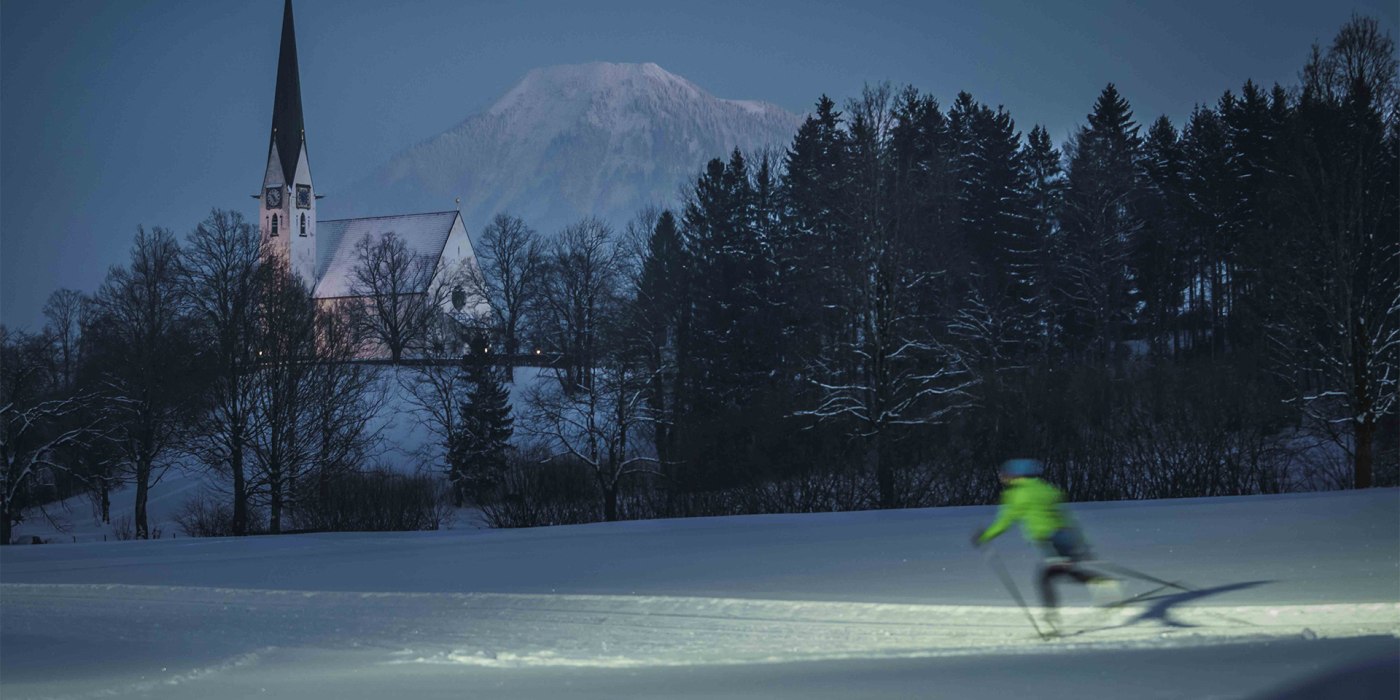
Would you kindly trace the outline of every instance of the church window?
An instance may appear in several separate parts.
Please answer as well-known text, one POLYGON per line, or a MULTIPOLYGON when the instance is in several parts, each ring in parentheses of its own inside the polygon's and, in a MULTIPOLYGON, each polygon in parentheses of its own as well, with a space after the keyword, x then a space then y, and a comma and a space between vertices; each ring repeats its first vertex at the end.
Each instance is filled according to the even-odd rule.
POLYGON ((271 237, 274 237, 278 236, 279 230, 279 219, 278 214, 274 213, 271 219, 271 237))
POLYGON ((300 236, 303 237, 307 236, 306 229, 306 214, 300 214, 300 236))

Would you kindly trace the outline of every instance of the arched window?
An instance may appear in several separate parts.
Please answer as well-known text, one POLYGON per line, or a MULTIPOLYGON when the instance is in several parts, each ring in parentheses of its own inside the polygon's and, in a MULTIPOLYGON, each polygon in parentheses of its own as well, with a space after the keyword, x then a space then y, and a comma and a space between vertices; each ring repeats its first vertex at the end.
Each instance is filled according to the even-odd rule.
POLYGON ((278 214, 274 213, 271 220, 271 236, 274 237, 278 236, 279 230, 279 219, 278 214))
POLYGON ((304 238, 307 234, 306 231, 306 225, 307 221, 305 212, 300 215, 300 236, 304 238))

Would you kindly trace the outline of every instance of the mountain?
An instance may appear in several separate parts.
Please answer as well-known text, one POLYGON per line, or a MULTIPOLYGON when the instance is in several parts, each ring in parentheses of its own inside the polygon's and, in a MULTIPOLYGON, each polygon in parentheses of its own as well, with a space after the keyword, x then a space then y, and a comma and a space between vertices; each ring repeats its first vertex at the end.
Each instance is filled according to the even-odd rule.
POLYGON ((457 126, 401 152, 343 193, 332 192, 325 202, 333 216, 370 215, 439 210, 459 196, 465 222, 474 236, 498 211, 516 214, 544 235, 586 216, 597 216, 620 228, 648 203, 673 207, 683 187, 693 182, 710 158, 726 158, 736 146, 748 153, 767 147, 788 146, 804 118, 767 103, 721 99, 655 64, 594 63, 534 69, 485 111, 470 117, 457 126))

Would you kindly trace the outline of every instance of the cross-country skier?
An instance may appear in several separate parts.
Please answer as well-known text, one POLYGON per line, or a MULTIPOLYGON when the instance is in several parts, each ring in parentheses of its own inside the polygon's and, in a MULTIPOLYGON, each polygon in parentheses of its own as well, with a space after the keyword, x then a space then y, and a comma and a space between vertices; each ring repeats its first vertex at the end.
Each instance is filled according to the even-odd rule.
POLYGON ((1118 586, 1116 580, 1081 567, 1082 563, 1092 559, 1092 555, 1079 529, 1062 505, 1064 494, 1056 487, 1039 478, 1042 468, 1041 462, 1033 459, 1012 459, 1001 465, 1000 478, 1005 485, 997 518, 990 526, 973 534, 972 544, 979 548, 1019 522, 1026 539, 1040 547, 1046 558, 1039 577, 1039 590, 1045 611, 1045 620, 1053 629, 1059 626, 1054 580, 1063 577, 1100 588, 1094 597, 1098 600, 1118 597, 1118 586))

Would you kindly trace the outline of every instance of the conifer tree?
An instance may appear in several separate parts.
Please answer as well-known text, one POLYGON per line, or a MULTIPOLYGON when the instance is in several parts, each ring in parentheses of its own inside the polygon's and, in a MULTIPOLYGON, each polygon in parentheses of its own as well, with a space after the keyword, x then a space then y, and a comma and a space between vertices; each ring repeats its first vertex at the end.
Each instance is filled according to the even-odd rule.
POLYGON ((678 384, 681 358, 679 354, 683 321, 686 315, 687 276, 684 254, 675 216, 667 209, 661 213, 649 239, 643 257, 633 309, 633 328, 637 336, 636 345, 650 380, 647 399, 658 459, 664 465, 673 462, 676 445, 675 416, 680 397, 678 384))
POLYGON ((1088 124, 1077 132, 1069 165, 1064 223, 1067 249, 1068 331, 1077 338, 1078 350, 1088 358, 1106 359, 1118 355, 1135 319, 1138 290, 1132 255, 1143 227, 1139 209, 1141 193, 1141 138, 1129 104, 1110 83, 1102 92, 1088 118, 1088 124))
MULTIPOLYGON (((1194 345, 1212 351, 1220 349, 1223 338, 1224 321, 1229 315, 1231 298, 1226 285, 1232 273, 1236 237, 1239 175, 1235 168, 1236 162, 1225 126, 1217 111, 1198 107, 1192 114, 1183 138, 1183 179, 1186 225, 1189 231, 1184 253, 1188 263, 1186 307, 1194 345)), ((1232 103, 1233 97, 1227 92, 1222 104, 1232 103)))
POLYGON ((470 498, 480 498, 486 490, 498 484, 506 466, 506 457, 514 422, 509 401, 509 393, 500 376, 500 371, 485 360, 485 352, 473 352, 464 359, 461 371, 465 374, 467 394, 459 403, 459 418, 456 437, 451 443, 449 457, 454 497, 459 504, 470 498))
POLYGON ((817 102, 815 113, 804 122, 787 153, 781 190, 784 203, 782 237, 773 243, 774 255, 784 284, 781 293, 791 301, 784 318, 790 352, 801 357, 811 358, 837 334, 837 321, 830 309, 840 304, 840 298, 848 292, 840 283, 844 260, 849 260, 849 222, 845 204, 846 184, 850 176, 847 164, 848 144, 841 113, 830 98, 824 95, 817 102))
POLYGON ((1173 354, 1179 349, 1180 338, 1178 333, 1182 294, 1187 285, 1186 266, 1183 236, 1186 224, 1181 214, 1183 205, 1182 158, 1180 136, 1171 121, 1162 115, 1153 123, 1144 144, 1145 191, 1143 199, 1144 228, 1137 253, 1137 258, 1144 309, 1142 321, 1153 351, 1158 356, 1173 354))
POLYGON ((1047 131, 1038 125, 1031 130, 1023 147, 1022 159, 1027 175, 1027 228, 1032 252, 1032 264, 1028 277, 1031 297, 1030 322, 1032 335, 1039 338, 1037 351, 1042 364, 1048 363, 1061 345, 1064 278, 1062 272, 1065 252, 1060 224, 1064 198, 1064 177, 1061 152, 1055 148, 1047 131))

